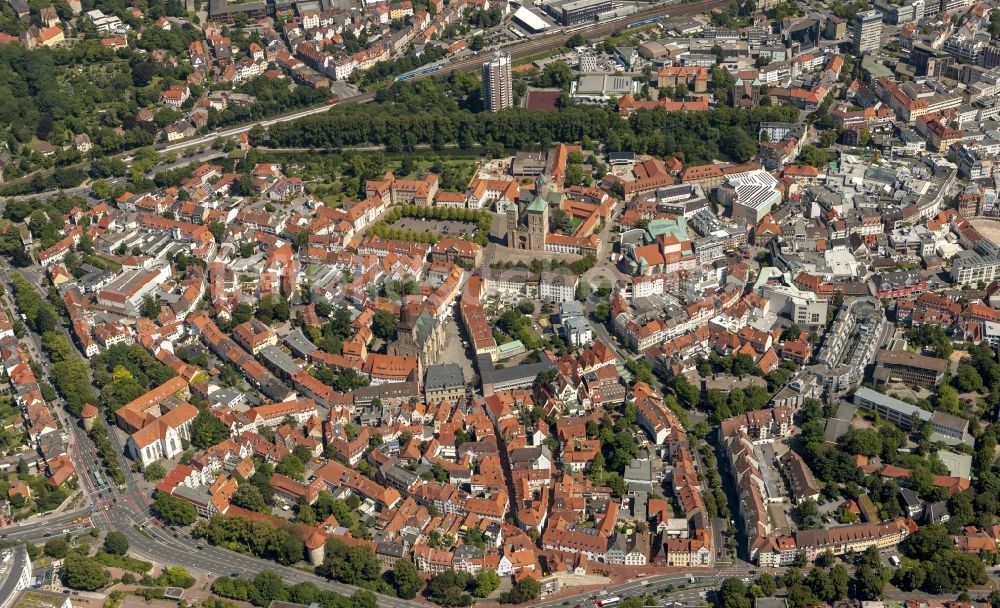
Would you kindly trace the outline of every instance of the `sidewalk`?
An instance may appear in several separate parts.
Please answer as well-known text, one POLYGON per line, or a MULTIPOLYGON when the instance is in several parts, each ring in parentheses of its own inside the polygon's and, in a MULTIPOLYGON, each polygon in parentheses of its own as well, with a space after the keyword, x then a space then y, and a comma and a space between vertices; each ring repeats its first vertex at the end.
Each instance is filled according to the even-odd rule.
POLYGON ((28 526, 34 524, 44 523, 48 520, 63 515, 71 515, 79 512, 80 517, 88 515, 87 512, 92 505, 89 496, 82 490, 78 489, 71 494, 66 500, 55 509, 41 514, 35 514, 13 523, 9 527, 28 526), (69 506, 77 496, 83 493, 84 500, 80 502, 71 508, 69 506))

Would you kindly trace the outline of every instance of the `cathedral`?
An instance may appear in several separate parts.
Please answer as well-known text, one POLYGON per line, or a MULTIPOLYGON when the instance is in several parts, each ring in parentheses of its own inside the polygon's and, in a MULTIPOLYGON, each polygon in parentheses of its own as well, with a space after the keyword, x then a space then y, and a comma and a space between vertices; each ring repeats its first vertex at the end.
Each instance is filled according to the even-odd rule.
POLYGON ((443 324, 437 322, 430 312, 416 302, 401 306, 400 317, 396 329, 397 338, 387 345, 387 354, 401 356, 414 357, 418 359, 421 369, 420 374, 422 378, 422 369, 435 363, 444 346, 446 338, 443 324))
POLYGON ((540 195, 527 205, 510 203, 506 208, 507 224, 507 246, 519 250, 545 251, 545 238, 548 231, 548 204, 540 195))

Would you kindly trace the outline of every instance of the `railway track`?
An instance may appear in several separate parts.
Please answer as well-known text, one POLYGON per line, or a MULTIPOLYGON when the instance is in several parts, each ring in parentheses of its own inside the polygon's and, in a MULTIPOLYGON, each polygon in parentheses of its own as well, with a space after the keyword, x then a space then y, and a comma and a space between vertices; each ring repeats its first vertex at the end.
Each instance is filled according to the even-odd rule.
MULTIPOLYGON (((628 25, 668 14, 672 16, 698 14, 731 4, 732 0, 704 0, 695 2, 653 7, 622 18, 595 24, 591 27, 575 27, 572 32, 561 31, 505 47, 514 60, 526 58, 564 45, 572 36, 579 34, 590 40, 599 40, 617 32, 635 28, 628 25)), ((191 140, 155 146, 158 151, 179 151, 183 149, 211 144, 216 138, 231 138, 248 131, 256 125, 269 126, 273 124, 292 121, 310 115, 321 113, 321 107, 295 112, 224 130, 191 140)), ((419 80, 456 71, 474 72, 479 70, 491 51, 487 50, 444 67, 436 71, 411 77, 408 81, 419 80)), ((363 92, 353 96, 343 98, 337 103, 367 103, 374 100, 375 92, 363 92)))
MULTIPOLYGON (((668 14, 673 15, 684 15, 701 13, 731 4, 731 0, 705 0, 703 1, 650 8, 615 20, 597 24, 587 28, 575 28, 571 31, 562 31, 504 47, 514 60, 521 59, 549 50, 563 46, 572 36, 579 34, 590 40, 598 40, 620 31, 631 29, 628 24, 648 20, 668 14)), ((407 80, 418 80, 442 73, 448 73, 455 70, 466 71, 478 70, 491 51, 483 51, 471 57, 443 66, 441 70, 415 76, 407 80)), ((342 101, 362 101, 359 95, 342 101)))

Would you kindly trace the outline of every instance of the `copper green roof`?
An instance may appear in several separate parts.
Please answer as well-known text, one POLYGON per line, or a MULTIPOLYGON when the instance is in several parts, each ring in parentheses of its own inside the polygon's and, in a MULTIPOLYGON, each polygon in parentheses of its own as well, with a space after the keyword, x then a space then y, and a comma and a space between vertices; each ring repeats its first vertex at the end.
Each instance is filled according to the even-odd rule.
POLYGON ((540 196, 538 196, 528 205, 527 210, 529 212, 538 213, 542 213, 547 209, 548 203, 540 196))

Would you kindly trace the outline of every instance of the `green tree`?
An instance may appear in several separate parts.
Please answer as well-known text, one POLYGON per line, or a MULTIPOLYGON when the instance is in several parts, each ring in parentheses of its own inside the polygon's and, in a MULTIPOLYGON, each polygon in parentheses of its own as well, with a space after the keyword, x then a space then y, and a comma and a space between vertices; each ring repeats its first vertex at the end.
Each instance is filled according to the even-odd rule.
POLYGON ((558 61, 554 61, 546 65, 541 72, 535 79, 535 84, 540 87, 565 88, 573 81, 574 77, 572 70, 566 62, 558 61))
POLYGON ((258 512, 269 512, 269 506, 259 488, 250 483, 240 484, 232 499, 233 504, 248 510, 258 512))
POLYGON ((866 601, 873 601, 880 600, 884 592, 885 581, 878 566, 865 562, 860 565, 856 568, 853 581, 856 598, 866 601))
POLYGON ((212 234, 217 244, 221 244, 223 242, 225 233, 225 224, 217 220, 214 220, 205 225, 212 234))
POLYGON ((166 473, 164 466, 158 461, 156 461, 147 466, 143 471, 144 478, 146 481, 153 482, 161 480, 165 477, 166 473))
POLYGON ((938 389, 936 400, 937 409, 952 414, 959 414, 959 399, 957 391, 952 387, 943 383, 938 389))
POLYGON ((959 524, 964 526, 972 523, 976 515, 971 495, 971 490, 957 493, 950 500, 950 509, 953 517, 959 524))
POLYGON ((345 583, 360 586, 374 586, 377 581, 381 580, 381 569, 371 548, 364 546, 349 547, 340 540, 331 540, 327 542, 324 562, 316 568, 317 574, 345 583))
POLYGON ((757 584, 762 593, 763 597, 769 597, 773 596, 777 589, 777 585, 774 576, 768 573, 763 573, 758 577, 757 584))
POLYGON ((754 375, 760 373, 760 369, 752 357, 744 354, 738 354, 732 358, 732 366, 731 371, 733 375, 740 376, 754 375))
POLYGON ((745 162, 751 159, 756 154, 758 147, 756 139, 752 137, 743 128, 735 127, 729 127, 722 131, 719 144, 720 151, 736 161, 741 162, 745 162))
POLYGON ((175 497, 165 492, 157 491, 155 494, 154 501, 150 508, 153 513, 168 524, 185 526, 193 523, 197 518, 197 512, 195 508, 191 503, 175 497))
POLYGON ((751 604, 747 594, 747 589, 740 579, 736 578, 727 578, 721 585, 719 591, 720 608, 749 608, 751 604))
POLYGON ((882 441, 878 432, 873 429, 856 429, 852 428, 840 438, 839 442, 842 448, 851 454, 855 454, 870 457, 878 456, 882 451, 882 441))
POLYGON ((92 181, 90 186, 92 195, 98 199, 107 199, 112 195, 113 189, 107 181, 103 179, 97 179, 92 181))
POLYGON ((475 585, 473 591, 473 595, 479 598, 486 598, 496 590, 499 586, 501 581, 497 573, 492 570, 482 570, 476 575, 475 585))
POLYGON ((837 599, 842 600, 847 598, 850 579, 850 575, 846 567, 841 564, 835 564, 830 570, 830 578, 833 583, 834 591, 837 599))
POLYGON ((688 381, 684 375, 679 374, 672 377, 669 384, 677 397, 678 401, 686 407, 693 408, 697 406, 700 400, 700 388, 688 381))
POLYGON ((198 448, 204 449, 215 445, 230 437, 230 429, 222 421, 217 418, 208 410, 200 410, 196 416, 192 423, 191 436, 191 444, 198 448))
POLYGON ((398 596, 403 599, 413 599, 423 586, 423 582, 412 561, 408 557, 397 561, 394 565, 392 571, 392 581, 398 596))
POLYGON ((953 593, 968 589, 973 586, 984 584, 987 580, 984 565, 981 558, 977 554, 959 553, 953 549, 937 554, 927 566, 927 571, 922 590, 935 594, 946 593, 953 593))
POLYGON ((176 566, 174 567, 166 567, 158 578, 158 584, 165 586, 185 588, 189 588, 193 586, 196 581, 195 577, 186 569, 182 567, 176 566))
POLYGON ((109 584, 111 578, 107 571, 94 560, 74 553, 67 556, 63 565, 63 583, 72 589, 87 591, 95 591, 109 584))
POLYGON ((387 341, 394 340, 396 336, 397 318, 389 312, 384 310, 378 310, 375 314, 372 320, 372 331, 375 336, 387 341))
POLYGON ((453 570, 446 570, 431 577, 427 584, 426 595, 432 602, 447 606, 468 606, 472 604, 472 598, 468 591, 474 580, 471 574, 464 572, 457 572, 453 570))
POLYGON ((923 586, 926 578, 926 570, 920 565, 906 565, 894 571, 892 577, 892 584, 904 591, 911 591, 919 589, 923 586))
POLYGON ((129 543, 125 535, 121 531, 114 530, 107 533, 103 543, 103 550, 107 553, 114 555, 125 556, 129 548, 129 543))
POLYGON ((234 324, 241 324, 249 320, 253 315, 254 311, 250 304, 246 302, 240 302, 233 311, 232 320, 234 324))
POLYGON ((955 377, 953 381, 955 388, 964 392, 983 391, 984 386, 982 377, 974 366, 962 363, 958 366, 955 377))
POLYGON ((608 322, 610 318, 610 305, 606 302, 601 302, 596 306, 594 311, 591 312, 590 316, 595 322, 603 324, 608 322))
POLYGON ((66 557, 69 549, 69 545, 65 538, 61 536, 51 538, 45 542, 43 549, 45 555, 55 559, 60 559, 66 557))
POLYGON ((508 600, 514 594, 517 601, 510 603, 519 603, 534 600, 540 596, 541 588, 539 581, 531 577, 524 577, 516 583, 514 587, 508 596, 508 600))
POLYGON ((289 453, 283 458, 275 469, 275 472, 298 480, 302 479, 305 469, 305 463, 297 456, 293 453, 289 453))
POLYGON ((781 337, 782 340, 796 340, 800 335, 802 330, 797 324, 793 323, 788 327, 783 330, 781 337))
POLYGON ((139 311, 142 316, 147 318, 154 319, 160 314, 162 308, 160 300, 152 295, 147 294, 142 298, 139 311))

